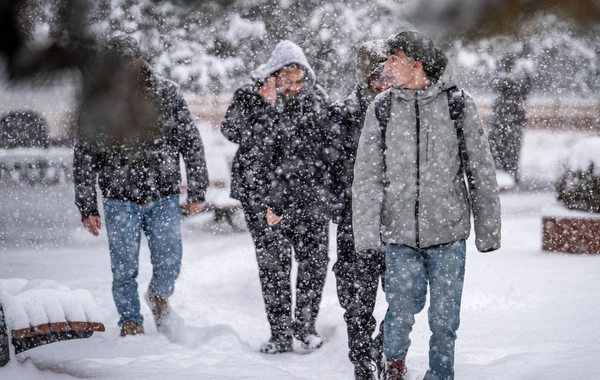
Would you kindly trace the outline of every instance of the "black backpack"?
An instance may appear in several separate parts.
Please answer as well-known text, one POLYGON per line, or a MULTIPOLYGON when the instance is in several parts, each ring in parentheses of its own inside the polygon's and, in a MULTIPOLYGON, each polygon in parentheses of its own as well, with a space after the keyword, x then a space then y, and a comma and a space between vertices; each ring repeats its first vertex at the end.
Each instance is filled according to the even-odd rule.
MULTIPOLYGON (((464 135, 464 127, 463 129, 465 103, 463 91, 454 86, 446 90, 448 100, 449 112, 451 118, 454 122, 456 130, 460 153, 461 165, 458 175, 466 174, 469 192, 471 192, 475 189, 474 180, 470 168, 464 135)), ((375 100, 375 113, 380 125, 382 141, 382 148, 384 160, 384 173, 387 173, 386 154, 387 147, 386 138, 387 125, 390 117, 391 109, 391 91, 387 91, 375 100)), ((385 184, 387 187, 387 178, 385 184)))

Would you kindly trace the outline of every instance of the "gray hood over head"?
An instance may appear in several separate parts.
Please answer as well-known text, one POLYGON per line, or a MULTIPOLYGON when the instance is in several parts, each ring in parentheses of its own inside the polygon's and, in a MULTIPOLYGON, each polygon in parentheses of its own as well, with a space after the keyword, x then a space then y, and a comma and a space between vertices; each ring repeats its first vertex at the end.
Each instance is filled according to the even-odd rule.
POLYGON ((302 93, 314 87, 316 83, 316 76, 304 53, 300 47, 287 39, 278 43, 267 62, 258 66, 251 74, 252 79, 256 81, 264 81, 273 74, 277 72, 284 67, 293 64, 299 65, 305 68, 307 72, 306 82, 301 92, 302 93))

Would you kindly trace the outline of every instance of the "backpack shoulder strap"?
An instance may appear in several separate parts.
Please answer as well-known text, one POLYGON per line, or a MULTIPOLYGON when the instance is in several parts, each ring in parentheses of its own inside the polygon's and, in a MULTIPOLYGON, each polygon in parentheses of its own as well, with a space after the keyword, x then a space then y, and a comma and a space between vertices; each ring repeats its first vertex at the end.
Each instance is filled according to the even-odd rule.
POLYGON ((454 86, 447 90, 450 117, 454 121, 460 152, 461 166, 459 174, 466 173, 467 181, 470 192, 475 189, 475 185, 473 176, 470 167, 468 153, 466 147, 464 132, 464 118, 465 98, 464 91, 457 88, 454 86))
POLYGON ((391 92, 386 90, 381 96, 376 99, 374 104, 376 117, 380 124, 381 135, 383 147, 385 152, 386 144, 386 135, 387 125, 389 121, 391 112, 391 92))
POLYGON ((391 91, 388 90, 380 96, 375 99, 374 103, 375 115, 378 121, 379 121, 381 137, 381 148, 383 156, 384 182, 384 186, 387 187, 388 183, 386 174, 387 172, 386 154, 387 148, 386 138, 387 130, 387 125, 389 121, 391 113, 391 91))

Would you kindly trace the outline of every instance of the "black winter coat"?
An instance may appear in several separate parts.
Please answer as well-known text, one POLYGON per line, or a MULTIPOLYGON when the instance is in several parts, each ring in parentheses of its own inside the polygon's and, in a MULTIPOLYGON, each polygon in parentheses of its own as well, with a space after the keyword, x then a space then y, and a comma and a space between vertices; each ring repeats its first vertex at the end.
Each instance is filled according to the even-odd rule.
POLYGON ((270 206, 277 215, 289 214, 293 209, 312 210, 326 208, 329 197, 327 170, 329 158, 326 113, 326 95, 317 89, 288 101, 279 96, 273 106, 258 95, 260 83, 243 86, 235 92, 220 129, 225 137, 239 146, 232 165, 232 178, 231 197, 239 200, 246 206, 260 212, 270 206))
POLYGON ((95 185, 96 175, 104 198, 145 204, 179 193, 179 185, 181 181, 180 164, 180 154, 182 155, 186 169, 189 202, 203 202, 208 183, 208 178, 203 145, 197 128, 180 90, 174 82, 152 74, 143 95, 159 113, 141 140, 129 141, 118 144, 109 143, 107 139, 97 138, 91 139, 82 131, 81 124, 95 123, 95 120, 86 120, 85 105, 82 106, 74 152, 74 175, 76 202, 83 219, 98 215, 95 185))
POLYGON ((226 113, 221 126, 221 132, 228 140, 239 145, 232 166, 232 172, 231 197, 239 200, 246 206, 252 206, 259 210, 266 210, 266 198, 269 194, 275 166, 272 160, 274 145, 275 128, 278 119, 275 108, 258 95, 259 84, 244 85, 236 91, 226 113))
POLYGON ((271 185, 268 204, 276 215, 286 215, 294 218, 295 214, 304 217, 318 214, 322 216, 329 215, 329 208, 331 199, 330 182, 328 174, 331 157, 327 99, 327 95, 316 87, 311 93, 288 101, 279 96, 275 104, 279 117, 274 140, 273 161, 276 167, 274 180, 271 185))
POLYGON ((331 144, 332 160, 330 168, 331 187, 333 196, 332 205, 332 219, 337 223, 343 220, 351 220, 352 214, 352 185, 354 177, 354 167, 358 145, 367 109, 370 103, 361 86, 357 84, 354 91, 342 102, 336 102, 329 107, 330 122, 332 123, 331 132, 331 144))

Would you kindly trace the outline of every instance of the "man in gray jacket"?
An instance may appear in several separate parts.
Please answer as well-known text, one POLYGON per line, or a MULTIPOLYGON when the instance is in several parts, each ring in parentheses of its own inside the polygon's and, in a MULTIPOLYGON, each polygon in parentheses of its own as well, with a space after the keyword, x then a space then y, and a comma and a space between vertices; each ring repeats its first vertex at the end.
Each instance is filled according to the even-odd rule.
POLYGON ((386 273, 385 290, 389 308, 384 321, 385 379, 403 379, 406 372, 405 359, 410 343, 409 334, 414 323, 414 316, 422 310, 425 304, 428 283, 430 288, 429 326, 432 332, 426 380, 454 379, 454 346, 458 327, 464 275, 466 250, 465 242, 471 231, 470 215, 473 211, 477 248, 481 253, 500 249, 500 204, 493 161, 486 136, 472 98, 464 92, 457 91, 453 73, 444 54, 434 46, 431 40, 420 33, 406 31, 389 37, 386 42, 389 54, 384 68, 390 76, 392 89, 382 93, 368 109, 357 153, 353 186, 353 223, 356 249, 362 256, 375 253, 380 243, 380 234, 386 245, 386 273), (462 106, 456 124, 450 114, 451 94, 459 93, 462 106), (469 182, 468 191, 465 181, 465 171, 469 182))

